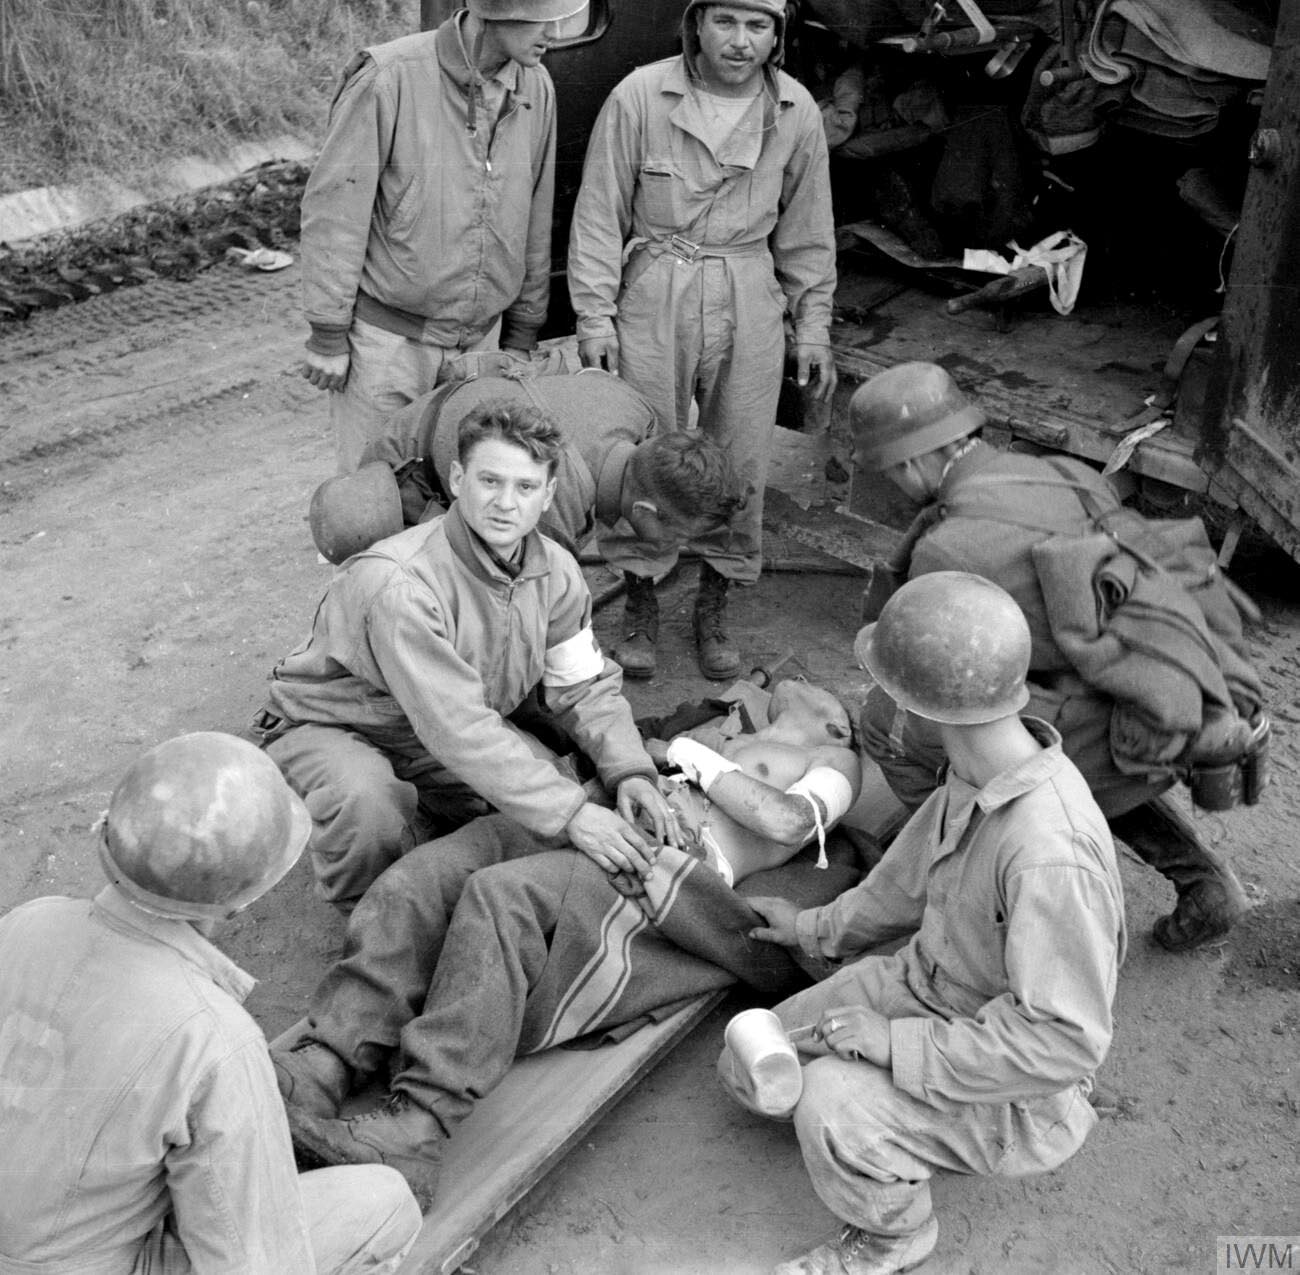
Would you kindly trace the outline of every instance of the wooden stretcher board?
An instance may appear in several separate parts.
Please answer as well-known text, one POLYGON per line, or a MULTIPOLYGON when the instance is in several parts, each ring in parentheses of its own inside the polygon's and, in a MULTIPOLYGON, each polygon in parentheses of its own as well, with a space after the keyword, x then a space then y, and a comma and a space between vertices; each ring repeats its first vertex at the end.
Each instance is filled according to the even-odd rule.
MULTIPOLYGON (((451 1139, 441 1172, 442 1188, 399 1275, 449 1275, 470 1258, 487 1232, 647 1073, 727 996, 726 988, 699 995, 662 1022, 643 1027, 622 1042, 589 1050, 556 1048, 516 1060, 500 1084, 480 1102, 451 1139)), ((306 1026, 305 1019, 272 1041, 273 1048, 288 1047, 306 1026)))

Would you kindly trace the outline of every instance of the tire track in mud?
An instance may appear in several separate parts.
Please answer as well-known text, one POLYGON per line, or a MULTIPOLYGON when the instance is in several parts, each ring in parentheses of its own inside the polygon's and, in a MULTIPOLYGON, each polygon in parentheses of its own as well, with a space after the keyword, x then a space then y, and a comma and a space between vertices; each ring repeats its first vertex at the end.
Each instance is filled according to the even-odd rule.
POLYGON ((296 268, 270 273, 244 271, 225 265, 212 268, 188 282, 158 279, 139 286, 88 299, 60 309, 38 313, 26 321, 0 325, 0 367, 6 380, 15 372, 11 365, 22 359, 48 355, 120 334, 124 330, 154 325, 164 329, 177 318, 221 326, 230 310, 239 314, 242 323, 261 301, 271 302, 279 309, 291 310, 296 303, 299 274, 296 268))
POLYGON ((297 312, 297 269, 267 275, 218 266, 190 283, 159 280, 35 316, 25 325, 10 325, 0 341, 0 391, 6 406, 0 429, 0 473, 6 495, 19 494, 31 474, 45 476, 51 463, 100 449, 126 434, 174 433, 210 429, 237 404, 245 411, 296 411, 318 400, 318 393, 296 376, 302 325, 297 312))

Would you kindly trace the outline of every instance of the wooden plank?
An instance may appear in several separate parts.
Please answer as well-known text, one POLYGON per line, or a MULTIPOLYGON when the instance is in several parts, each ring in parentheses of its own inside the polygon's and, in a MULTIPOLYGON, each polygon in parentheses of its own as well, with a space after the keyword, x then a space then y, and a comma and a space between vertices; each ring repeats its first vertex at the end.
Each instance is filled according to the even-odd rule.
MULTIPOLYGON (((487 1233, 651 1069, 726 997, 726 988, 698 996, 661 1023, 643 1027, 621 1043, 590 1050, 553 1049, 517 1060, 500 1084, 478 1104, 452 1137, 442 1169, 440 1192, 399 1275, 450 1275, 469 1259, 487 1233)), ((287 1048, 306 1026, 305 1019, 272 1041, 273 1048, 287 1048)))
POLYGON ((444 1275, 457 1270, 474 1252, 484 1235, 571 1149, 602 1116, 726 996, 725 989, 700 996, 662 1023, 644 1027, 622 1042, 590 1051, 555 1049, 517 1060, 505 1078, 454 1133, 442 1171, 443 1187, 399 1275, 444 1275))

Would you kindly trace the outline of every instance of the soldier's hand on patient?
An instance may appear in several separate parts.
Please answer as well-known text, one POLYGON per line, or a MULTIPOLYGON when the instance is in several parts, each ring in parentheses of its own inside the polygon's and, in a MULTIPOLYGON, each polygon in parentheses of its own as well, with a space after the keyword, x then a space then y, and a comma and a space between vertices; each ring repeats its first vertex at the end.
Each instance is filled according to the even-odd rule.
POLYGON ((889 1067, 892 1053, 889 1020, 875 1010, 865 1005, 850 1005, 824 1010, 819 1021, 814 1035, 839 1057, 867 1061, 881 1067, 889 1067))
POLYGON ((350 366, 350 355, 346 353, 338 355, 324 355, 308 350, 303 364, 300 370, 302 376, 318 389, 337 391, 342 390, 346 382, 350 366))
POLYGON ((649 875, 653 867, 654 851, 636 828, 615 811, 588 802, 571 818, 565 829, 571 844, 608 873, 631 872, 643 878, 649 875))
POLYGON ((680 839, 676 814, 654 783, 642 776, 634 776, 624 780, 619 786, 617 794, 617 809, 624 819, 635 826, 646 827, 651 832, 656 845, 669 844, 678 847, 680 839))
POLYGON ((580 362, 584 368, 591 367, 601 368, 617 376, 619 368, 619 342, 617 337, 611 334, 607 336, 580 340, 578 347, 580 362))
POLYGON ((789 947, 799 946, 795 926, 795 919, 800 909, 786 900, 778 897, 756 896, 745 898, 748 905, 762 916, 766 924, 748 931, 748 937, 789 947))

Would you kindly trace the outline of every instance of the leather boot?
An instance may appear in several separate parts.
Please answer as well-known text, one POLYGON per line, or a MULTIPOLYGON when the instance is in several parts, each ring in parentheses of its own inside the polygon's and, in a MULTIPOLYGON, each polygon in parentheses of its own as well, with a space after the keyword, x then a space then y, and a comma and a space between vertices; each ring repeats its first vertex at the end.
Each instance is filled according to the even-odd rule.
POLYGON ((693 624, 697 646, 699 667, 705 677, 714 680, 724 680, 736 676, 740 667, 740 652, 730 641, 726 629, 726 599, 730 581, 721 575, 707 562, 701 562, 699 587, 695 602, 693 624))
POLYGON ((655 647, 659 628, 659 608, 653 579, 624 572, 627 588, 624 618, 624 637, 610 652, 611 658, 621 666, 626 678, 641 680, 652 678, 657 668, 655 647))
POLYGON ((901 1236, 878 1236, 852 1225, 844 1227, 836 1241, 821 1245, 800 1257, 775 1267, 772 1275, 898 1275, 911 1270, 925 1261, 936 1246, 938 1234, 937 1222, 929 1217, 918 1230, 901 1236))
POLYGON ((382 1164, 398 1169, 406 1179, 422 1208, 427 1210, 436 1193, 441 1162, 448 1139, 442 1126, 433 1114, 401 1091, 392 1093, 382 1106, 351 1118, 322 1119, 292 1105, 287 1109, 293 1146, 327 1165, 382 1164))
POLYGON ((340 1106, 352 1087, 353 1072, 346 1062, 330 1048, 317 1040, 303 1039, 284 1050, 270 1050, 279 1090, 286 1105, 295 1105, 317 1116, 332 1118, 337 1116, 340 1106))
POLYGON ((1126 843, 1140 858, 1169 879, 1178 893, 1175 911, 1157 921, 1153 929, 1154 939, 1169 951, 1185 951, 1224 936, 1250 908, 1245 893, 1228 864, 1201 842, 1195 829, 1167 798, 1159 797, 1109 821, 1113 834, 1126 843))

